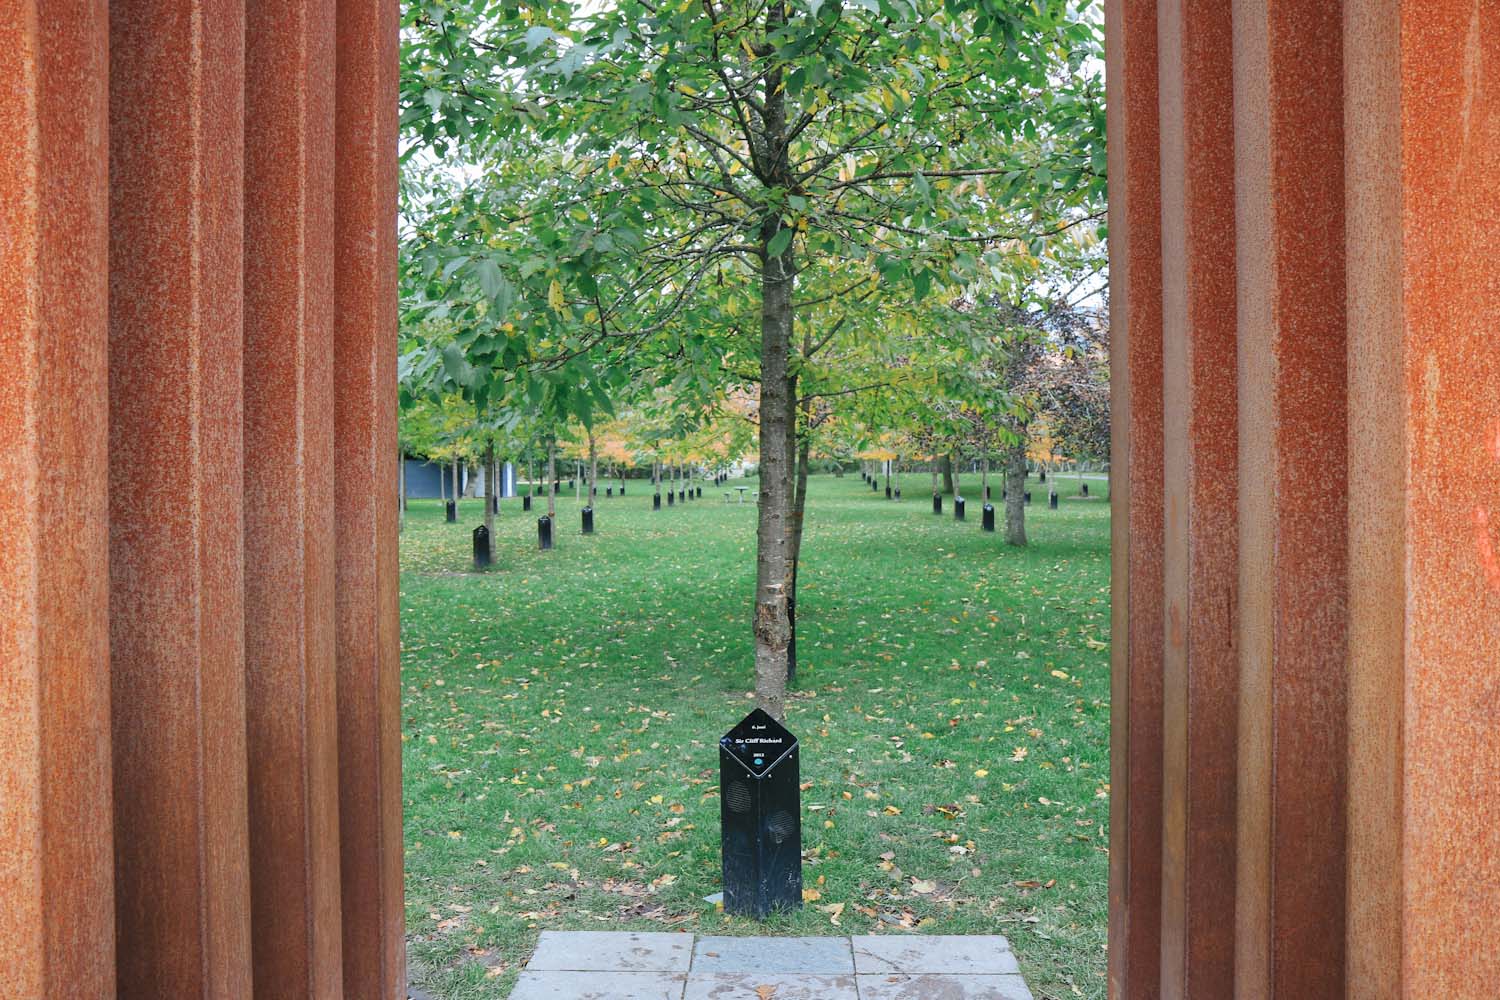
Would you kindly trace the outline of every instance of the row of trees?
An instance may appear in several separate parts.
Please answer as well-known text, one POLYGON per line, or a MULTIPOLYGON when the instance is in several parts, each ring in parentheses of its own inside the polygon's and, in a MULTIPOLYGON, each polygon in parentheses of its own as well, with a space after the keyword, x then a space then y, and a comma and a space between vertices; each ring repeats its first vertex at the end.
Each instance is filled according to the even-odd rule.
MULTIPOLYGON (((1067 340, 1090 326, 1074 303, 1089 296, 1100 267, 1104 162, 1098 26, 1090 0, 904 2, 897 0, 750 2, 623 0, 608 6, 452 0, 408 6, 403 34, 403 102, 409 164, 403 187, 403 374, 409 398, 442 408, 461 398, 479 426, 510 434, 575 424, 590 433, 621 413, 661 424, 671 440, 736 422, 753 430, 760 480, 754 632, 757 700, 781 716, 791 657, 807 471, 816 449, 832 454, 895 434, 915 453, 1023 450, 1028 423, 1054 385, 1050 364, 1098 368, 1097 345, 1075 350, 1067 340)), ((1060 414, 1053 430, 1081 436, 1060 414)))

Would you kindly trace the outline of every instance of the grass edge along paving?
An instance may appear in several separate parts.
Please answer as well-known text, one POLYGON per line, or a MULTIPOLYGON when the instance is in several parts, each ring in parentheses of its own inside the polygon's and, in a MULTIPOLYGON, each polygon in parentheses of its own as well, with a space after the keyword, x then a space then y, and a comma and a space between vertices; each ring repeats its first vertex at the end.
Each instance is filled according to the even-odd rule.
POLYGON ((1047 510, 1045 487, 1033 483, 1024 551, 980 530, 979 500, 970 500, 965 522, 932 514, 925 477, 906 477, 904 502, 887 501, 853 476, 812 479, 799 596, 800 675, 786 723, 802 741, 805 906, 761 924, 728 916, 703 898, 719 891, 718 737, 750 709, 755 505, 735 502, 739 481, 704 488, 704 497, 653 512, 649 484, 632 481, 627 496, 596 500, 597 534, 583 537, 573 495, 558 498, 557 549, 537 551, 536 510, 522 514, 519 500, 502 501, 489 573, 470 570, 470 532, 482 520, 483 500, 461 501, 459 523, 446 525, 439 501, 412 501, 402 541, 403 733, 408 929, 413 982, 443 1000, 506 998, 541 929, 680 930, 709 934, 1003 933, 1010 939, 1036 996, 1104 998, 1108 793, 1108 508, 1103 481, 1090 480, 1092 499, 1076 498, 1077 479, 1062 477, 1060 510, 1047 510))

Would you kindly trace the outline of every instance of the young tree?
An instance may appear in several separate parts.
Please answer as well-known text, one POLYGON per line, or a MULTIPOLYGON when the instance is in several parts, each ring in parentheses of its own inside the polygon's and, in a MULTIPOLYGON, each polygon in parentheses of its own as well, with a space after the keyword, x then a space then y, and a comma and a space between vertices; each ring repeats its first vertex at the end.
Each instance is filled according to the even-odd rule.
POLYGON ((755 302, 760 481, 754 633, 757 701, 774 716, 783 714, 790 628, 787 609, 798 476, 799 289, 813 273, 863 268, 860 280, 922 298, 935 286, 979 281, 1013 254, 1045 252, 1039 243, 1096 219, 1103 178, 1096 25, 1081 14, 1091 0, 1045 0, 1004 6, 991 0, 727 3, 703 0, 668 6, 645 0, 593 7, 557 0, 524 7, 460 0, 446 5, 423 5, 407 16, 406 123, 435 149, 479 149, 504 198, 481 207, 466 194, 433 237, 466 248, 463 256, 428 255, 423 278, 444 275, 482 290, 497 314, 522 317, 515 329, 469 342, 471 362, 579 373, 627 344, 666 334, 678 345, 662 354, 711 351, 683 313, 723 310, 717 283, 750 288, 755 302), (517 154, 551 167, 544 183, 518 184, 517 154))

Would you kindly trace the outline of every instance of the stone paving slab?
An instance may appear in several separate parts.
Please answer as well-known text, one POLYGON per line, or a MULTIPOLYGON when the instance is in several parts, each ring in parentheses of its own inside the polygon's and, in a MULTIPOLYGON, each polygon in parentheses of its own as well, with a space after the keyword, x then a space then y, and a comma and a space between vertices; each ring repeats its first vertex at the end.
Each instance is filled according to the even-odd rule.
POLYGON ((1012 1000, 1033 1000, 1006 939, 999 936, 724 937, 695 938, 689 933, 575 932, 546 931, 512 995, 512 1000, 766 1000, 1012 1000))
POLYGON ((1019 965, 1004 936, 919 936, 863 935, 852 938, 856 972, 862 975, 884 973, 966 975, 1006 975, 1019 973, 1019 965))
POLYGON ((687 972, 692 958, 693 936, 685 933, 587 932, 543 931, 535 952, 526 967, 531 971, 608 971, 687 972))
POLYGON ((767 995, 773 1000, 859 1000, 855 978, 851 976, 827 976, 804 974, 702 973, 695 971, 689 975, 684 1000, 759 1000, 767 995))
POLYGON ((684 973, 611 971, 527 971, 522 973, 509 1000, 681 1000, 687 977, 684 973))
POLYGON ((861 975, 857 977, 859 1000, 1035 1000, 1021 975, 861 975))
POLYGON ((799 973, 852 976, 855 970, 850 941, 848 937, 727 937, 699 936, 693 951, 692 972, 753 973, 799 973))

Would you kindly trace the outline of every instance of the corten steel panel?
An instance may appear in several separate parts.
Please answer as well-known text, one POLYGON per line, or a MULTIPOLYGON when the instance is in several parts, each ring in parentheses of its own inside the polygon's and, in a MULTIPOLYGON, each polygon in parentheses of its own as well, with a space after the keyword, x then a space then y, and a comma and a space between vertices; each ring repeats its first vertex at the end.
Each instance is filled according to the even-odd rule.
POLYGON ((346 995, 374 1000, 400 1000, 406 987, 401 789, 396 398, 397 308, 396 269, 398 8, 394 0, 339 4, 338 25, 335 238, 335 451, 337 587, 337 678, 344 982, 346 995))
POLYGON ((1402 288, 1403 274, 1400 55, 1400 0, 1352 0, 1346 6, 1346 180, 1349 401, 1349 745, 1347 937, 1348 994, 1371 1000, 1400 1000, 1402 928, 1402 727, 1406 600, 1406 402, 1404 397, 1405 331, 1402 288))
POLYGON ((1364 1, 1350 6, 1348 111, 1351 337, 1350 462, 1360 505, 1351 511, 1351 775, 1350 996, 1373 997, 1493 997, 1500 974, 1500 673, 1500 349, 1491 309, 1500 288, 1492 263, 1500 249, 1500 198, 1494 186, 1500 155, 1499 6, 1442 0, 1421 4, 1364 1))
POLYGON ((0 995, 19 997, 113 995, 115 989, 109 726, 107 477, 108 21, 103 2, 0 2, 0 257, 0 531, 0 859, 0 995))
POLYGON ((1111 470, 1112 546, 1111 841, 1110 878, 1109 992, 1122 1000, 1148 1000, 1159 995, 1161 867, 1162 695, 1162 503, 1161 264, 1156 5, 1113 0, 1106 5, 1110 215, 1111 365, 1114 388, 1111 470))
POLYGON ((1240 432, 1240 670, 1236 996, 1308 999, 1344 996, 1346 681, 1346 401, 1341 3, 1234 0, 1235 116, 1240 432))
POLYGON ((1237 563, 1237 427, 1233 117, 1231 7, 1229 0, 1162 0, 1159 11, 1162 204, 1165 540, 1163 565, 1165 593, 1162 957, 1163 997, 1227 997, 1233 994, 1236 737, 1238 663, 1235 638, 1237 563))
POLYGON ((241 421, 243 9, 235 0, 115 0, 110 5, 110 584, 118 972, 121 997, 250 996, 249 917, 245 798, 241 421))
POLYGON ((332 0, 256 0, 247 5, 245 172, 245 414, 246 696, 254 978, 257 995, 280 998, 341 996, 342 980, 335 641, 333 307, 335 5, 332 0))

